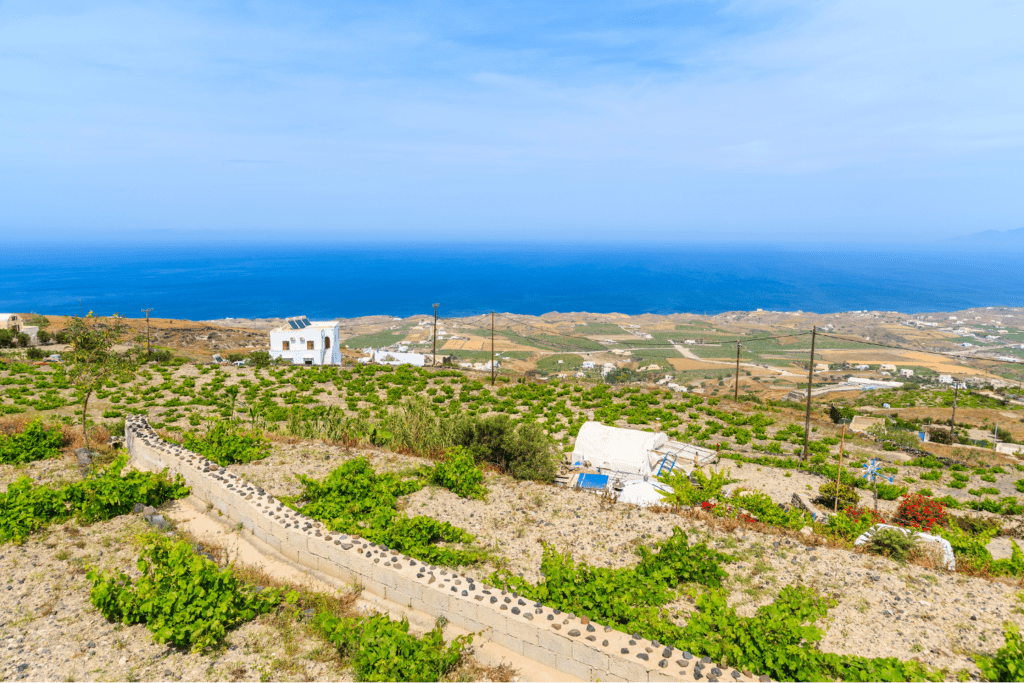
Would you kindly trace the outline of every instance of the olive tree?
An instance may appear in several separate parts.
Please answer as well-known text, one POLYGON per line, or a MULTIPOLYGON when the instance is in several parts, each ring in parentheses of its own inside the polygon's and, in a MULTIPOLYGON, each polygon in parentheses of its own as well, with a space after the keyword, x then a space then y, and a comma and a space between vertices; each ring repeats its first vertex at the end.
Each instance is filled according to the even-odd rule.
POLYGON ((137 364, 141 348, 136 338, 135 345, 119 351, 114 346, 124 343, 131 330, 117 313, 110 319, 96 316, 91 312, 85 316, 77 316, 69 320, 66 331, 70 350, 62 354, 62 361, 66 366, 69 379, 82 406, 82 427, 85 446, 89 447, 87 422, 88 418, 88 405, 91 398, 107 381, 123 372, 132 370, 137 364))

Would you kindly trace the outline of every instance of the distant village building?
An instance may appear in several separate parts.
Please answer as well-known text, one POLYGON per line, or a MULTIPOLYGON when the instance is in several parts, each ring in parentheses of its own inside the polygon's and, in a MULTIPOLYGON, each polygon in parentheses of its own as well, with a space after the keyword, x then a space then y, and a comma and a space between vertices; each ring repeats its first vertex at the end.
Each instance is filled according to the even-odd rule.
POLYGON ((825 363, 819 363, 815 365, 814 370, 817 372, 824 372, 829 370, 829 364, 825 363))
POLYGON ((901 369, 899 372, 900 375, 906 377, 913 377, 914 375, 914 370, 912 369, 908 369, 904 368, 906 369, 901 369))
POLYGON ((23 328, 23 322, 18 314, 10 313, 0 313, 0 329, 8 329, 18 333, 23 328))
POLYGON ((595 365, 594 361, 588 361, 583 361, 582 365, 582 369, 594 369, 595 365))
POLYGON ((304 316, 287 318, 284 325, 270 331, 270 354, 272 359, 282 359, 298 365, 325 365, 340 364, 341 360, 339 341, 340 326, 339 321, 311 322, 304 316))
POLYGON ((897 368, 894 364, 880 364, 880 370, 883 371, 892 373, 896 372, 897 368))
POLYGON ((952 384, 953 380, 952 376, 948 374, 940 374, 938 378, 939 383, 946 384, 952 384))
POLYGON ((428 364, 427 356, 423 354, 413 353, 404 353, 397 351, 390 351, 386 349, 381 349, 365 348, 363 352, 365 356, 358 359, 358 362, 363 363, 377 364, 398 366, 399 365, 411 365, 417 367, 422 367, 428 364))

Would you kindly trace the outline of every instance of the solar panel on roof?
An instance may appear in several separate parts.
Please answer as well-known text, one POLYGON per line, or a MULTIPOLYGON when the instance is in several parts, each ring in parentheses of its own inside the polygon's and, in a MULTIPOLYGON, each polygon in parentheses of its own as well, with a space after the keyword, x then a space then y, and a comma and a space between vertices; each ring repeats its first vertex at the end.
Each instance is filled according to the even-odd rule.
POLYGON ((303 316, 301 320, 303 320, 302 321, 306 327, 310 326, 311 324, 307 317, 303 316))
POLYGON ((295 320, 289 320, 287 321, 292 329, 299 329, 299 327, 295 320))

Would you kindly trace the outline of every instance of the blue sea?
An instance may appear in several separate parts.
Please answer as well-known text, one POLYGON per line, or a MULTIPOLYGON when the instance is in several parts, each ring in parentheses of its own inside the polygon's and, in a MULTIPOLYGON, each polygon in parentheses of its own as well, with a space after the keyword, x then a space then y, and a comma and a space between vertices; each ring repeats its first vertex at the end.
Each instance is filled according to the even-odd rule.
POLYGON ((383 314, 402 317, 430 313, 435 302, 442 317, 477 315, 492 310, 526 314, 573 311, 665 314, 683 312, 703 314, 756 309, 829 313, 852 310, 949 311, 981 306, 1024 306, 1024 279, 1017 250, 999 252, 822 246, 631 244, 612 245, 550 244, 444 246, 435 244, 315 245, 305 248, 239 243, 230 244, 174 245, 61 244, 5 246, 1 255, 0 311, 76 314, 82 311, 138 317, 142 308, 152 308, 154 317, 198 319, 273 317, 303 315, 319 319, 383 314))

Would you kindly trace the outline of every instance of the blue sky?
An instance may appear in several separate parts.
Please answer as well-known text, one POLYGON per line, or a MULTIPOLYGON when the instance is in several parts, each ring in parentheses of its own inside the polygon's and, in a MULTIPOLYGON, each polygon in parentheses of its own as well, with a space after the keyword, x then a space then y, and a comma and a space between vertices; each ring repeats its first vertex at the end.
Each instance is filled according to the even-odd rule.
POLYGON ((984 230, 1024 227, 1024 9, 1019 1, 914 0, 602 2, 265 2, 0 0, 0 231, 27 236, 85 238, 238 236, 283 239, 361 240, 385 234, 402 240, 525 239, 656 241, 761 240, 925 241, 984 230))

